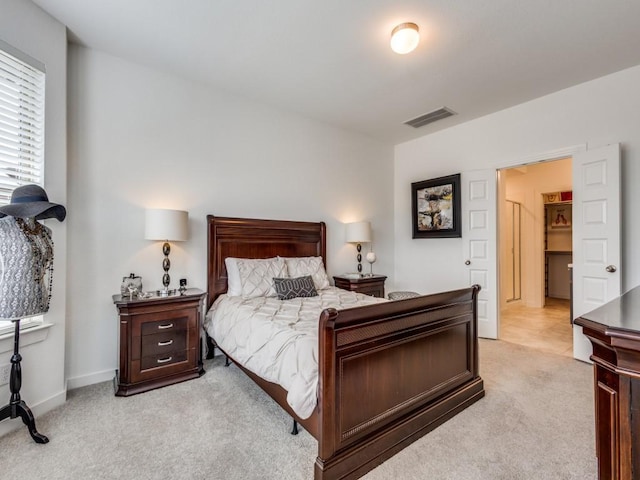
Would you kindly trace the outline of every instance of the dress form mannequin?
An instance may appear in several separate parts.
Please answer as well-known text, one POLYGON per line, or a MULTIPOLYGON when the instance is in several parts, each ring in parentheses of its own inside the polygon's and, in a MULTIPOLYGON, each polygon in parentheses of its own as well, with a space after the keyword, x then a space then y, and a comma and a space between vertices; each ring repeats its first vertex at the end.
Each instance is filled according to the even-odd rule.
POLYGON ((0 318, 12 320, 26 318, 47 312, 50 295, 50 286, 53 261, 53 246, 50 229, 38 222, 33 218, 24 218, 5 217, 0 219, 0 318))
POLYGON ((21 357, 19 351, 20 319, 42 314, 48 311, 51 294, 53 267, 53 243, 50 229, 37 221, 54 217, 62 222, 66 216, 66 209, 61 205, 49 202, 46 192, 38 185, 23 185, 13 190, 10 204, 0 206, 0 319, 7 319, 14 322, 14 352, 11 358, 10 391, 10 403, 0 409, 0 421, 9 418, 14 419, 20 417, 28 429, 31 436, 36 443, 44 444, 49 441, 47 437, 37 432, 33 414, 19 394, 22 382, 21 357))
POLYGON ((10 389, 11 393, 10 403, 0 410, 0 420, 20 417, 36 443, 47 443, 49 438, 37 432, 34 417, 30 409, 21 398, 19 393, 22 381, 21 362, 22 357, 19 353, 20 319, 44 313, 49 309, 50 286, 53 262, 53 245, 49 229, 32 218, 25 219, 10 217, 0 218, 0 318, 9 319, 14 323, 14 353, 11 359, 10 389))

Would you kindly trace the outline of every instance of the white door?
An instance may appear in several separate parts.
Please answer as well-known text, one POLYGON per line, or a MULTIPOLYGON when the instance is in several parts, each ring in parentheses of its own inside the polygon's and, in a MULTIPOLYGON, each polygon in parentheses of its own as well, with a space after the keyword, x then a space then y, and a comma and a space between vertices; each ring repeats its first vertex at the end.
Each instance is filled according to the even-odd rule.
POLYGON ((464 265, 465 281, 467 285, 479 284, 481 288, 478 299, 478 333, 480 337, 496 339, 498 335, 497 300, 497 281, 496 240, 497 233, 496 214, 497 209, 496 200, 496 170, 479 170, 477 171, 463 172, 461 176, 462 204, 462 234, 464 257, 464 265))
MULTIPOLYGON (((618 143, 574 155, 573 162, 573 318, 578 317, 621 295, 620 218, 620 152, 618 143)), ((591 345, 582 332, 582 327, 573 325, 573 342, 574 358, 588 362, 592 351, 591 345)))

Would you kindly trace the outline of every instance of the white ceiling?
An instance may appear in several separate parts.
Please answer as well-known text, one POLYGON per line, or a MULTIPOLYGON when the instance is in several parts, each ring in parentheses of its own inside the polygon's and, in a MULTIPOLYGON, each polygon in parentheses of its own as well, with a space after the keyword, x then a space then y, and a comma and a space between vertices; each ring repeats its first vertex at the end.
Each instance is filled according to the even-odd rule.
POLYGON ((210 84, 217 88, 396 144, 617 71, 640 64, 640 1, 634 0, 36 0, 32 0, 68 27, 74 41, 128 60, 210 84), (422 40, 416 51, 403 56, 391 52, 388 39, 394 25, 408 21, 419 24, 422 40), (418 129, 403 125, 404 121, 446 105, 458 115, 418 129))

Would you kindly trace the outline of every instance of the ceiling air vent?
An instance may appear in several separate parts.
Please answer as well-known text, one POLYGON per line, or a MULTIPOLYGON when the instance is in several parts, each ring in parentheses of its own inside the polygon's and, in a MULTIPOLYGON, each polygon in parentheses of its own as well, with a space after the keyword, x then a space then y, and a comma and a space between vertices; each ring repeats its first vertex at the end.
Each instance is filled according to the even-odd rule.
POLYGON ((417 128, 421 127, 428 124, 448 117, 457 114, 446 107, 443 107, 415 118, 404 122, 404 124, 417 128))

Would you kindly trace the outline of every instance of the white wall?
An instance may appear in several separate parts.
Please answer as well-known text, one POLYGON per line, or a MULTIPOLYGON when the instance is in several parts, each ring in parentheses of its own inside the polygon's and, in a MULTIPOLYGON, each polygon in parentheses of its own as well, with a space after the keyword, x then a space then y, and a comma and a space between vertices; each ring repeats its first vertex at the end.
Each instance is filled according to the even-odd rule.
POLYGON ((618 142, 622 144, 622 286, 624 292, 640 283, 640 225, 636 213, 640 205, 640 191, 637 187, 640 174, 640 65, 455 127, 395 146, 394 206, 395 216, 395 278, 397 287, 425 292, 463 286, 463 272, 462 243, 460 239, 411 239, 411 222, 410 183, 434 177, 478 169, 496 168, 521 164, 529 157, 587 143, 590 148, 618 142))
POLYGON ((71 45, 69 51, 69 245, 70 249, 67 372, 70 388, 111 378, 117 365, 117 315, 110 296, 118 292, 122 277, 132 272, 142 275, 144 289, 161 287, 161 243, 143 240, 144 207, 185 209, 190 212, 190 240, 171 245, 171 284, 176 287, 178 278, 187 277, 190 286, 206 289, 206 215, 315 221, 326 221, 328 230, 328 273, 332 275, 355 270, 355 247, 345 244, 343 222, 371 220, 378 259, 374 271, 393 274, 393 198, 391 188, 393 146, 217 91, 203 85, 171 76, 89 49, 71 45))
MULTIPOLYGON (((0 17, 0 39, 44 64, 46 69, 45 140, 45 189, 51 201, 67 205, 66 122, 66 65, 67 43, 65 27, 33 4, 22 0, 3 0, 0 17)), ((64 402, 66 398, 65 373, 65 340, 66 296, 67 224, 49 220, 46 224, 52 229, 55 246, 54 283, 50 309, 44 319, 54 325, 48 331, 47 340, 27 345, 34 335, 28 332, 22 335, 22 380, 21 396, 36 416, 64 402)), ((0 364, 8 364, 14 347, 12 339, 0 342, 0 364)), ((24 426, 19 419, 3 421, 0 427, 0 434, 24 426)), ((8 385, 0 386, 0 406, 8 403, 10 394, 8 385)))

